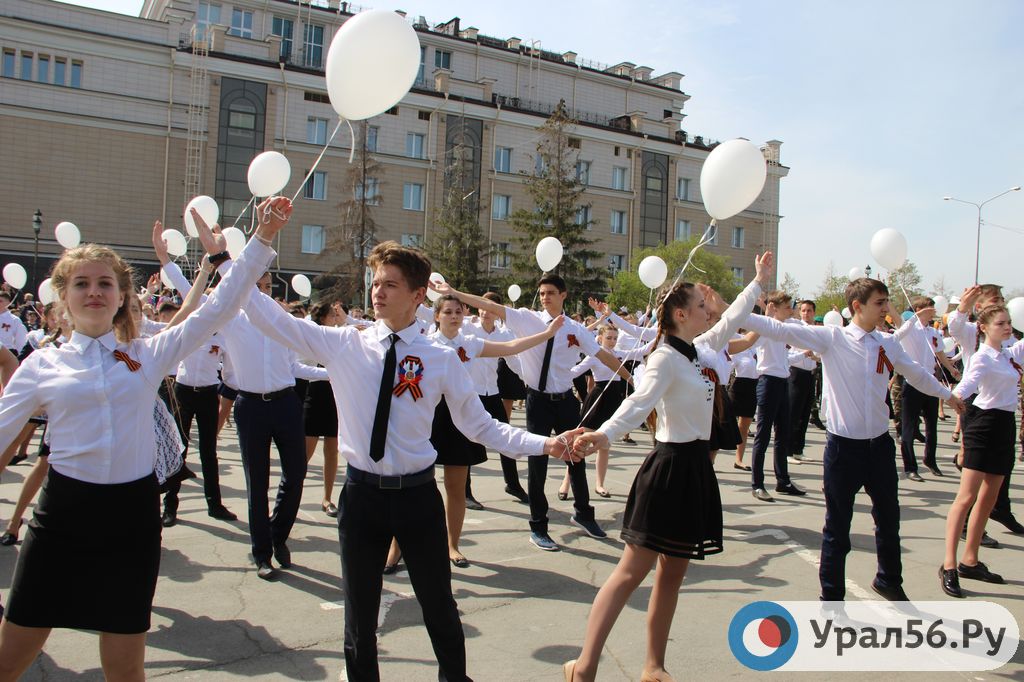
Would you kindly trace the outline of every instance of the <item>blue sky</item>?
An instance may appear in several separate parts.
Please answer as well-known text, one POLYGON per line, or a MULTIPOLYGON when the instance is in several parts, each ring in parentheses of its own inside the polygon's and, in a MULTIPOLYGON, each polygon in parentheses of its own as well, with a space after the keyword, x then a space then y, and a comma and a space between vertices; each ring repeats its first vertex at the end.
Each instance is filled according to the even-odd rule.
MULTIPOLYGON (((1019 74, 1024 61, 1024 3, 1011 0, 964 2, 929 0, 838 2, 807 0, 700 2, 696 0, 564 3, 523 0, 512 4, 458 0, 401 0, 393 6, 436 23, 455 17, 489 35, 540 40, 545 50, 577 52, 582 57, 610 64, 627 61, 686 74, 681 87, 690 95, 684 129, 719 140, 742 136, 757 142, 782 139, 782 162, 792 169, 781 190, 780 273, 791 272, 807 296, 817 288, 831 259, 838 273, 871 263, 868 243, 875 230, 891 226, 904 233, 927 290, 940 277, 956 292, 973 281, 977 210, 970 206, 941 200, 946 194, 978 203, 1024 181, 1024 91, 1019 74)), ((1024 193, 1007 194, 984 208, 981 247, 981 278, 1014 289, 1024 289, 1020 255, 1024 246, 1024 193)), ((137 15, 141 0, 80 0, 76 3, 137 15)))

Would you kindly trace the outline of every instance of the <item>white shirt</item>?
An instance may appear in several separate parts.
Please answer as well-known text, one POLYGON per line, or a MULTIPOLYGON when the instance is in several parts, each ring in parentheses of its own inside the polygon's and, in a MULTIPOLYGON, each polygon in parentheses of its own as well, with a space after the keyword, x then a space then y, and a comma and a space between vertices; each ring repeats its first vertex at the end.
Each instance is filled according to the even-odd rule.
POLYGON ((18 368, 0 399, 0 451, 11 444, 30 416, 44 410, 49 415, 50 465, 62 474, 90 483, 110 484, 134 481, 153 473, 156 455, 154 404, 159 386, 169 371, 218 327, 231 317, 275 253, 257 240, 251 240, 209 300, 179 325, 150 338, 117 343, 113 331, 95 339, 76 332, 61 348, 46 347, 32 353, 18 368), (113 356, 117 349, 141 365, 134 371, 113 356))
POLYGON ((844 327, 789 325, 758 315, 751 315, 746 322, 746 328, 773 339, 811 350, 820 356, 823 369, 823 401, 828 403, 827 431, 846 438, 866 440, 887 433, 889 414, 885 400, 890 373, 880 355, 880 349, 884 349, 884 357, 916 388, 923 393, 945 399, 950 396, 950 391, 936 380, 929 370, 912 361, 893 336, 865 331, 855 323, 844 327))
POLYGON ((657 326, 644 327, 635 325, 625 320, 615 313, 611 312, 608 318, 616 328, 635 338, 637 338, 644 342, 652 341, 657 337, 657 326))
MULTIPOLYGON (((571 369, 580 361, 580 354, 596 355, 601 349, 593 335, 582 325, 568 318, 554 336, 551 356, 544 393, 560 393, 570 390, 572 386, 571 369)), ((517 309, 506 307, 505 322, 510 331, 520 338, 543 332, 553 318, 545 311, 536 312, 525 308, 517 309)), ((530 389, 539 390, 539 380, 547 343, 546 341, 519 354, 524 382, 530 389)))
POLYGON ((9 310, 4 310, 0 315, 0 344, 13 351, 16 355, 19 354, 26 344, 28 331, 22 321, 9 310))
MULTIPOLYGON (((500 358, 496 357, 474 357, 473 361, 466 366, 479 396, 498 395, 498 386, 497 375, 500 358)), ((489 333, 480 325, 473 325, 467 328, 472 330, 472 334, 481 339, 492 342, 502 342, 514 340, 516 336, 500 325, 495 324, 493 331, 489 333)), ((510 361, 513 358, 505 358, 510 361)))
MULTIPOLYGON (((756 344, 743 351, 732 355, 736 378, 757 379, 759 375, 757 369, 756 344)), ((740 334, 733 338, 743 338, 740 334)))
MULTIPOLYGON (((788 355, 790 366, 807 371, 813 371, 816 367, 817 363, 816 359, 808 356, 803 349, 791 348, 788 355)), ((800 319, 793 318, 791 321, 786 322, 790 324, 800 324, 806 326, 812 326, 800 319)))
POLYGON ((221 340, 218 334, 214 334, 201 345, 199 349, 187 356, 178 366, 176 378, 177 382, 189 387, 204 387, 219 384, 218 373, 221 362, 221 340))
POLYGON ((237 391, 237 378, 229 356, 225 348, 221 347, 221 380, 223 384, 229 388, 237 391))
MULTIPOLYGON (((609 368, 599 359, 595 355, 590 355, 571 369, 570 374, 574 378, 582 375, 591 370, 595 382, 618 381, 624 381, 623 377, 609 368)), ((617 348, 609 351, 620 364, 631 361, 640 361, 651 351, 654 342, 652 341, 638 348, 622 351, 617 348)))
MULTIPOLYGON (((759 375, 766 375, 781 378, 789 378, 789 356, 786 343, 768 338, 762 336, 755 345, 757 357, 757 368, 759 375)), ((789 325, 794 327, 799 325, 789 325)))
POLYGON ((150 337, 155 335, 162 331, 167 326, 166 323, 159 322, 145 317, 142 317, 138 326, 138 330, 141 337, 150 337))
POLYGON ((940 352, 942 339, 941 333, 931 327, 925 327, 916 315, 913 315, 896 330, 893 335, 900 343, 912 360, 926 368, 933 369, 937 361, 936 353, 940 352))
MULTIPOLYGON (((597 428, 614 443, 649 416, 652 409, 657 409, 656 441, 665 443, 674 442, 680 443, 710 439, 714 392, 714 385, 702 372, 700 360, 692 362, 663 340, 648 358, 642 380, 634 393, 627 397, 609 420, 597 428)), ((760 286, 752 281, 729 307, 712 329, 696 338, 694 345, 701 343, 713 349, 720 348, 724 340, 730 339, 749 314, 761 291, 760 286)))
POLYGON ((1014 413, 1018 403, 1018 394, 1021 378, 1021 363, 1024 358, 1024 341, 1018 341, 1008 349, 997 351, 987 344, 982 344, 973 356, 971 364, 965 372, 961 381, 953 391, 962 399, 977 393, 973 405, 980 409, 999 409, 1014 413))
POLYGON ((978 345, 978 331, 976 323, 970 321, 968 315, 960 312, 958 308, 947 314, 947 324, 949 333, 961 348, 963 365, 965 372, 969 367, 971 359, 978 345))
POLYGON ((329 374, 338 412, 340 453, 352 465, 361 470, 382 475, 403 475, 419 472, 431 466, 436 460, 436 453, 429 441, 435 408, 444 396, 455 427, 469 439, 513 457, 543 454, 545 438, 495 421, 483 408, 469 376, 455 351, 426 339, 416 322, 397 333, 397 384, 411 374, 422 395, 416 400, 411 389, 392 397, 384 457, 377 463, 368 454, 383 366, 392 331, 381 321, 361 334, 349 327, 331 328, 292 318, 267 296, 255 292, 246 306, 247 313, 259 330, 324 365, 329 374))

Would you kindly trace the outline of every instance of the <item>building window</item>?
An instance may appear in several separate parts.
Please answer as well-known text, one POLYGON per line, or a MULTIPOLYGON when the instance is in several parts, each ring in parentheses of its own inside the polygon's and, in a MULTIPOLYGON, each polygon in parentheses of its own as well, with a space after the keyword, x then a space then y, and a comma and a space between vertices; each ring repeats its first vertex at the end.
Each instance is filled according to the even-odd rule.
POLYGON ((301 237, 301 252, 308 254, 319 254, 325 249, 325 238, 324 227, 321 225, 303 225, 301 237))
POLYGON ((405 182, 403 190, 403 208, 407 210, 420 211, 424 211, 423 194, 424 185, 405 182))
POLYGON ((43 83, 49 83, 49 71, 50 57, 45 55, 40 55, 38 59, 37 72, 37 81, 43 83))
POLYGON ((577 161, 576 168, 576 178, 579 183, 583 185, 590 185, 590 177, 591 161, 577 161))
POLYGON ((575 137, 568 137, 567 144, 569 148, 580 149, 581 147, 581 138, 575 137))
MULTIPOLYGON (((250 111, 242 111, 230 110, 228 116, 228 125, 230 129, 245 130, 250 131, 255 130, 256 120, 256 116, 254 112, 250 111)), ((242 107, 242 103, 236 103, 233 107, 242 107)), ((244 105, 248 109, 248 105, 244 105)))
POLYGON ((322 63, 324 34, 324 26, 312 24, 304 24, 303 45, 303 66, 310 68, 320 68, 322 63))
POLYGON ((538 153, 535 158, 535 174, 538 176, 543 176, 547 169, 547 165, 542 155, 538 153))
POLYGON ((617 167, 613 167, 612 180, 612 188, 616 190, 628 190, 628 168, 615 166, 617 167))
POLYGON ((719 231, 717 227, 713 230, 713 233, 708 243, 713 246, 718 246, 719 241, 718 238, 719 231))
POLYGON ((688 241, 691 237, 691 225, 689 220, 678 219, 676 224, 675 233, 675 241, 688 241))
POLYGON ((250 39, 252 38, 253 17, 253 12, 236 9, 232 9, 232 13, 231 26, 227 34, 250 39))
POLYGON ((321 200, 326 200, 327 172, 315 171, 306 183, 304 187, 304 197, 308 199, 321 200))
POLYGON ((625 268, 625 256, 620 254, 610 254, 609 269, 613 275, 625 268))
POLYGON ((366 145, 366 151, 371 152, 377 152, 378 148, 378 144, 379 126, 367 126, 366 145))
POLYGON ((419 69, 417 75, 417 82, 420 83, 424 82, 425 78, 425 59, 426 47, 421 45, 420 48, 420 52, 419 69))
POLYGON ((58 57, 54 61, 54 76, 53 83, 61 86, 66 85, 66 59, 58 57))
POLYGON ((281 37, 280 56, 287 61, 290 61, 293 47, 293 20, 274 16, 272 22, 271 34, 281 37))
POLYGON ((622 211, 611 211, 611 234, 626 234, 628 227, 627 223, 626 212, 622 211))
POLYGON ((72 61, 71 66, 71 72, 70 87, 75 88, 82 88, 82 76, 83 66, 82 62, 76 61, 72 61))
POLYGON ((576 211, 574 222, 577 225, 585 226, 585 229, 590 230, 592 226, 591 215, 591 206, 580 206, 576 211))
POLYGON ((20 78, 23 80, 32 80, 33 54, 28 52, 21 52, 21 65, 20 78))
POLYGON ((304 100, 306 101, 326 104, 330 104, 330 100, 327 94, 308 91, 304 91, 304 100))
POLYGON ((325 145, 326 141, 327 119, 312 117, 307 118, 307 143, 319 145, 325 145))
POLYGON ((451 70, 451 63, 452 53, 449 51, 435 50, 435 68, 451 70))
POLYGON ((494 166, 496 172, 505 173, 511 173, 511 168, 512 148, 504 147, 496 147, 495 152, 494 166))
POLYGON ((365 189, 361 183, 356 185, 355 192, 355 199, 361 202, 364 198, 367 205, 379 205, 380 201, 379 186, 379 181, 375 178, 368 178, 365 189))
POLYGON ((407 157, 420 159, 424 158, 424 135, 419 133, 407 133, 406 140, 406 148, 405 152, 407 157))
POLYGON ((401 246, 407 247, 420 248, 422 244, 422 236, 419 234, 402 234, 401 239, 401 246))
POLYGON ((744 227, 733 227, 732 232, 732 247, 735 248, 740 249, 744 248, 744 227))
POLYGON ((4 50, 3 52, 2 73, 3 77, 10 78, 15 78, 15 63, 16 59, 14 50, 4 50))
POLYGON ((210 25, 219 24, 221 21, 221 5, 204 2, 199 2, 196 15, 197 21, 196 39, 201 42, 207 39, 207 30, 210 25))
POLYGON ((492 247, 491 264, 493 268, 502 269, 510 268, 511 262, 510 243, 506 242, 494 242, 492 247))
POLYGON ((507 220, 510 212, 510 207, 511 197, 506 195, 493 195, 492 204, 492 218, 496 220, 507 220))
POLYGON ((731 267, 735 285, 740 287, 744 286, 745 279, 744 274, 744 269, 741 267, 731 267))
POLYGON ((689 192, 691 180, 689 178, 679 177, 677 180, 677 199, 685 201, 689 201, 689 192))

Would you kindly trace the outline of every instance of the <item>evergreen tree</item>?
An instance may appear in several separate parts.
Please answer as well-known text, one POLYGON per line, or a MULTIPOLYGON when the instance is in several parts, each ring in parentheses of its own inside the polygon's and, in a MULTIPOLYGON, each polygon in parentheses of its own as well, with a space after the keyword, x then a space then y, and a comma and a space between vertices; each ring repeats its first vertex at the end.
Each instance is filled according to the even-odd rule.
POLYGON ((473 151, 460 144, 454 147, 449 154, 445 169, 445 194, 440 208, 435 217, 434 226, 426 247, 435 270, 443 275, 448 283, 458 290, 479 293, 486 290, 486 259, 488 255, 487 239, 479 223, 479 202, 478 193, 473 186, 468 173, 468 155, 473 151))

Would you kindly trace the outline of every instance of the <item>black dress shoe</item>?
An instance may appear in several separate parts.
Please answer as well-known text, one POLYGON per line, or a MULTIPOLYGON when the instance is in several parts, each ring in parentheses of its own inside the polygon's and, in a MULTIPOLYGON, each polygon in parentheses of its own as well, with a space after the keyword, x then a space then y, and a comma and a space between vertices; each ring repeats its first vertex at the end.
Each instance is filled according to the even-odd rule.
POLYGON ((0 545, 5 546, 9 546, 13 545, 17 543, 18 537, 17 533, 5 532, 0 538, 0 545))
POLYGON ((937 466, 937 463, 931 463, 925 462, 924 465, 934 476, 939 477, 943 477, 943 473, 939 469, 937 466))
POLYGON ((529 504, 529 498, 527 493, 521 486, 517 487, 506 485, 505 492, 515 498, 521 503, 525 504, 529 504))
POLYGON ((906 601, 910 601, 902 587, 898 586, 894 587, 881 586, 875 578, 871 585, 873 591, 887 600, 895 602, 906 601))
POLYGON ((782 494, 793 496, 805 496, 807 492, 799 488, 791 482, 781 486, 776 486, 775 491, 782 494))
MULTIPOLYGON (((982 546, 991 549, 995 549, 1000 547, 999 542, 990 536, 984 531, 980 544, 982 546)), ((961 535, 961 539, 966 541, 967 537, 966 529, 961 535)))
POLYGON ((980 562, 973 566, 966 565, 962 562, 958 564, 957 573, 962 577, 981 581, 994 584, 1006 584, 1002 576, 991 572, 984 563, 980 562))
POLYGON ((399 570, 401 560, 401 556, 400 554, 393 564, 386 564, 383 570, 383 575, 391 575, 395 573, 399 570))
POLYGON ((921 443, 925 443, 926 439, 924 435, 919 432, 917 432, 914 436, 914 440, 921 443))
POLYGON ((23 461, 27 459, 27 455, 17 454, 9 461, 9 466, 12 466, 18 464, 23 461))
POLYGON ((291 553, 285 543, 281 543, 279 544, 275 544, 273 551, 274 557, 281 568, 287 569, 291 567, 291 553))
POLYGON ((470 510, 481 511, 485 509, 484 505, 471 496, 467 496, 466 501, 466 508, 470 510))
POLYGON ((226 521, 236 521, 238 516, 226 508, 223 504, 208 507, 208 515, 213 518, 226 521))
POLYGON ((990 514, 990 519, 999 523, 1006 527, 1011 533, 1018 534, 1024 534, 1024 526, 1014 517, 1012 513, 1008 514, 1000 514, 994 512, 990 514))
POLYGON ((940 584, 943 591, 949 596, 957 598, 964 598, 964 595, 959 584, 958 572, 957 569, 946 569, 940 566, 939 571, 940 584))
POLYGON ((260 561, 256 563, 257 569, 257 575, 260 579, 267 580, 273 580, 277 577, 278 573, 273 567, 269 561, 260 561))
POLYGON ((176 510, 165 509, 162 516, 161 521, 163 527, 171 527, 176 525, 176 510))

